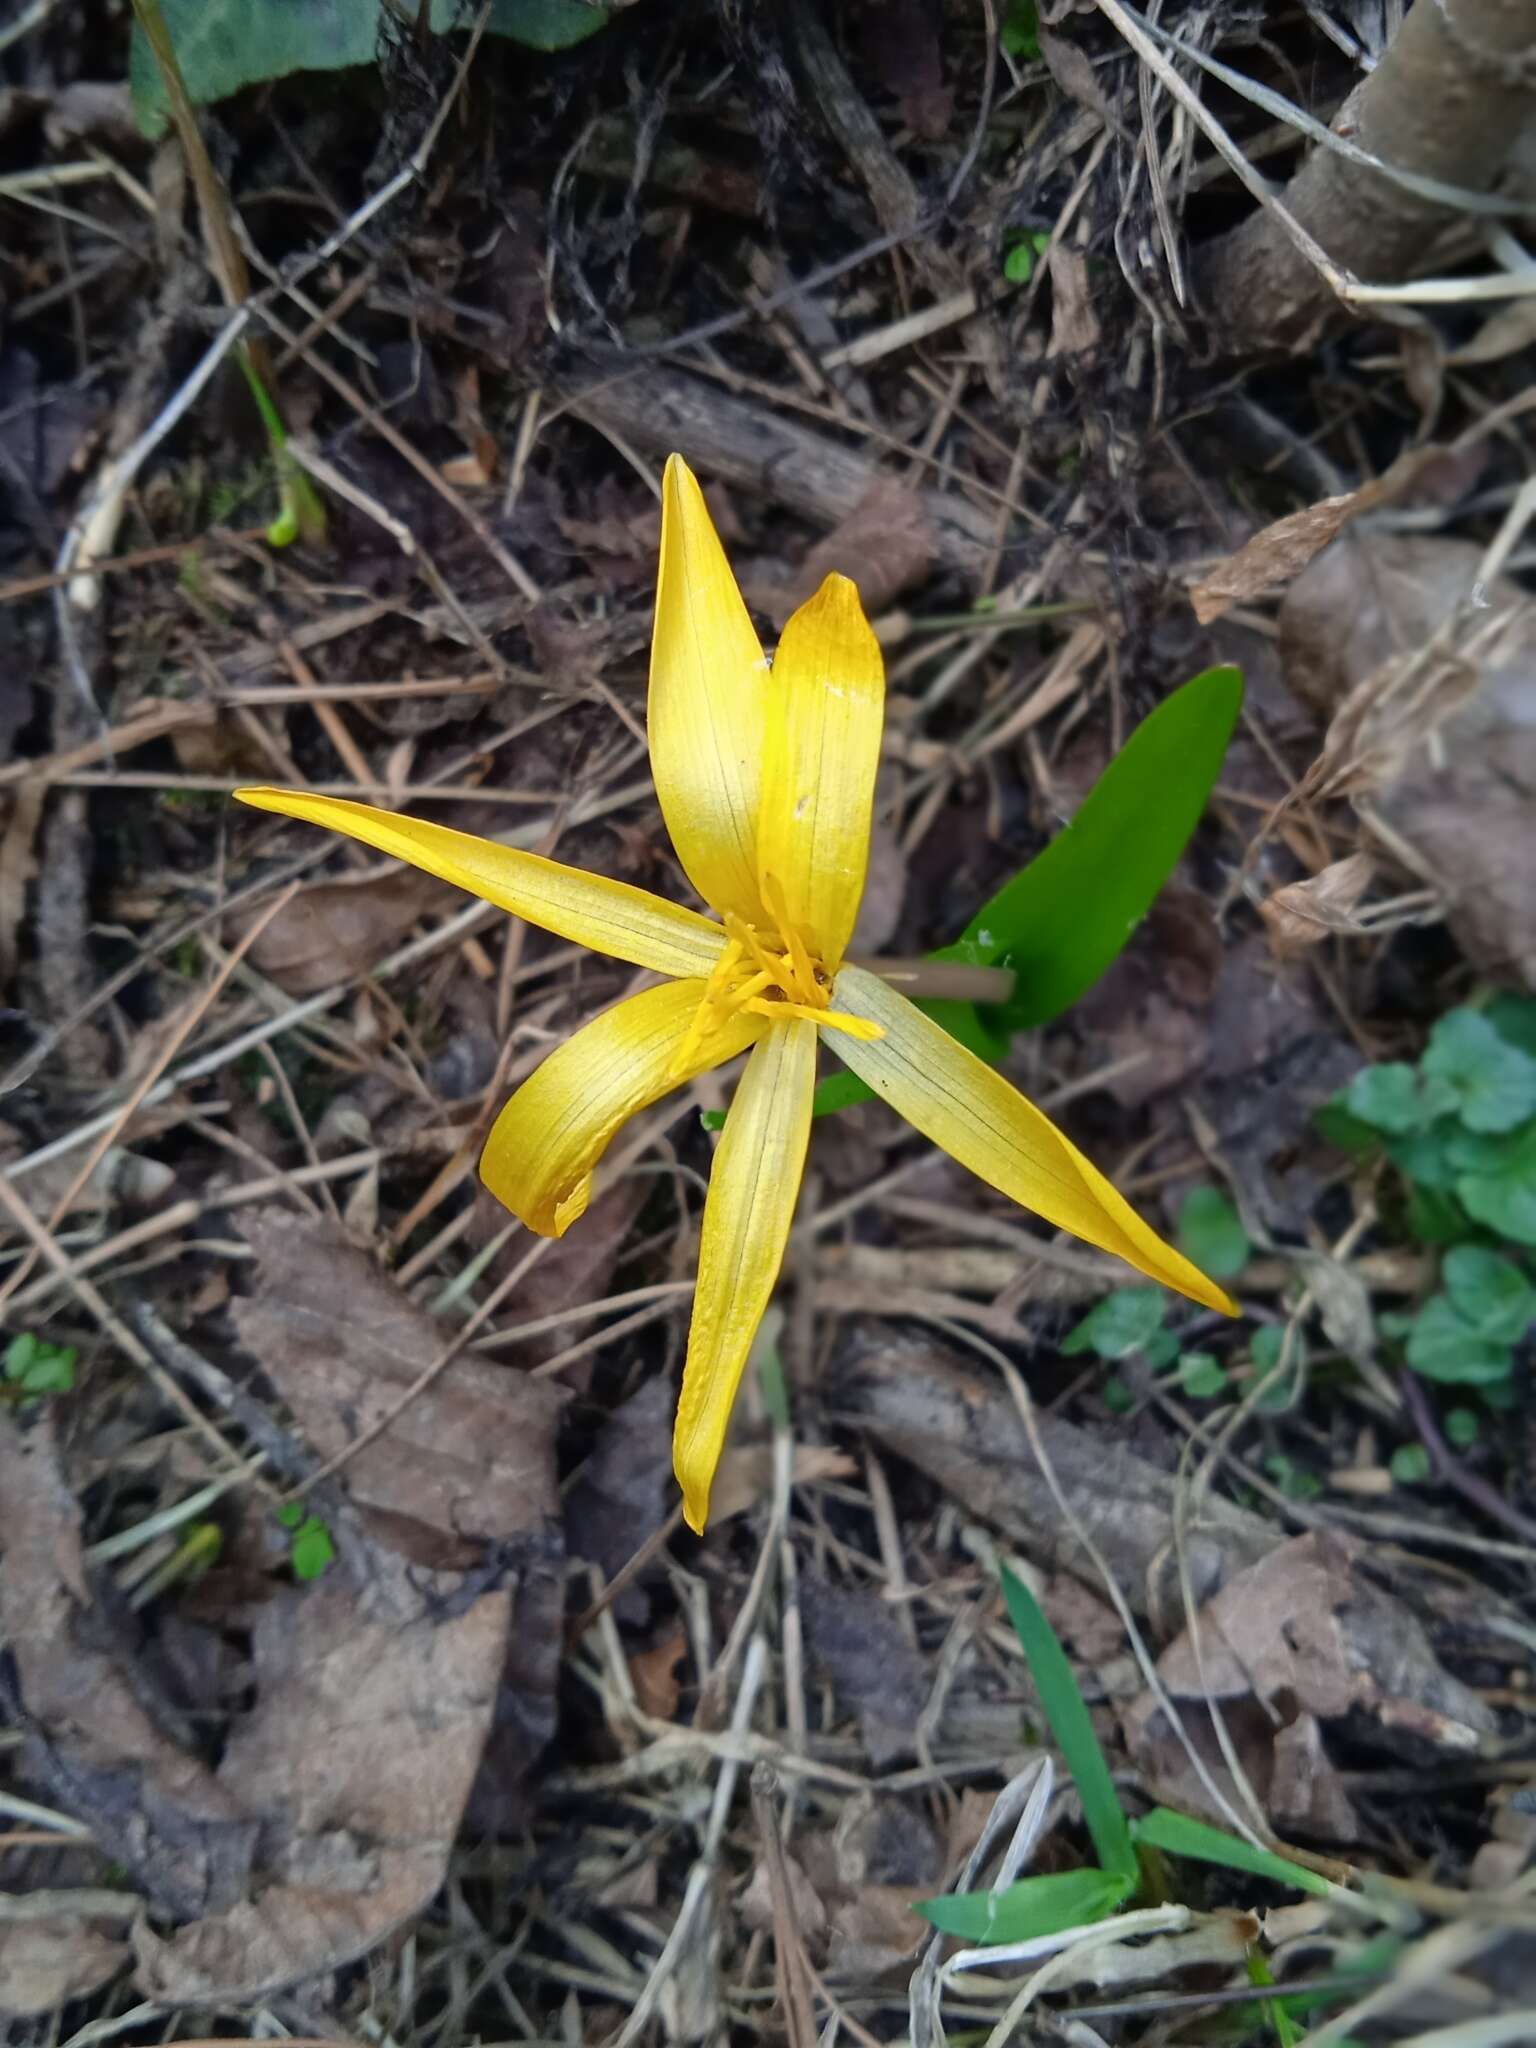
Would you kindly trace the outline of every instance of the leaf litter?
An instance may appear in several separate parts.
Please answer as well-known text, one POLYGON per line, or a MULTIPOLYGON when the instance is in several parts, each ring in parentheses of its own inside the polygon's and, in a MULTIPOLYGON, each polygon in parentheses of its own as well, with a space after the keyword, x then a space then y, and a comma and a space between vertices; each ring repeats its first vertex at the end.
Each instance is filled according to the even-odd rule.
MULTIPOLYGON (((31 1064, 7 1097, 3 1167, 34 1213, 51 1214, 81 1155, 52 1148, 122 1096, 198 1000, 197 929, 236 934, 269 903, 291 849, 228 827, 221 787, 252 772, 440 806, 447 823, 590 832, 603 870, 659 885, 666 856, 638 761, 656 515, 647 469, 677 446, 697 461, 767 608, 830 566, 856 576, 886 635, 892 711, 862 949, 916 957, 945 939, 1068 818, 1123 733, 1181 677, 1215 660, 1248 670, 1248 715, 1178 876, 1102 990, 1010 1058, 1170 1229, 1193 1188, 1229 1188, 1250 1240, 1238 1330, 1172 1326, 1214 1372, 1064 1351, 1062 1339, 1124 1276, 1020 1229, 865 1106, 823 1124, 784 1290, 788 1423, 756 1403, 721 1465, 719 1525, 702 1548, 668 1535, 670 1387, 707 1137, 669 1117, 567 1245, 528 1268, 461 1174, 504 1045, 524 1073, 568 1014, 620 991, 400 874, 311 874, 57 1227, 66 1261, 27 1283, 12 1324, 78 1354, 75 1382, 5 1416, 0 1583, 16 1688, 4 1780, 50 1820, 7 1826, 5 1895, 48 1910, 0 1920, 0 1953, 56 2039, 153 1991, 182 2038, 270 2027, 441 2048, 467 2038, 693 2038, 776 2027, 774 1949, 808 1958, 789 2006, 876 2040, 992 2021, 1032 1978, 974 1972, 965 2017, 911 1902, 961 1881, 986 1817, 1041 1754, 1035 1695, 995 1604, 998 1550, 1034 1570, 1116 1769, 1201 1812, 1213 1796, 1368 1877, 1352 1907, 1269 1908, 1178 1871, 1179 1915, 1058 1956, 1040 2003, 1105 2037, 1093 1987, 1124 1987, 1128 2039, 1170 2021, 1165 1999, 1248 1996, 1246 1953, 1263 1930, 1277 1972, 1360 1962, 1365 1909, 1416 1959, 1446 1933, 1477 1947, 1522 1910, 1527 1548, 1438 1478, 1408 1482, 1387 1317, 1432 1296, 1440 1255, 1395 1237, 1391 1185, 1315 1137, 1310 1116, 1367 1062, 1411 1057, 1475 975, 1531 980, 1522 529, 1482 574, 1529 464, 1517 312, 1357 331, 1306 371, 1213 388, 1182 327, 1179 244, 1238 194, 1186 104, 1091 11, 1002 9, 995 77, 966 11, 865 6, 814 79, 769 16, 704 11, 686 48, 653 39, 648 6, 618 11, 578 59, 518 58, 515 101, 486 44, 406 220, 386 208, 318 280, 327 328, 293 342, 282 395, 324 459, 412 540, 349 504, 324 556, 255 543, 270 507, 222 404, 196 408, 138 477, 122 540, 156 559, 97 576, 107 630, 83 643, 104 731, 74 718, 47 588, 6 610, 5 725, 14 791, 0 854, 6 1022, 31 1064), (178 1561, 180 1524, 110 1561, 97 1555, 233 1470, 171 1396, 265 1465, 205 1511, 223 1547, 199 1577, 178 1561), (301 1506, 335 1551, 308 1581, 271 1495, 309 1483, 301 1506), (1279 1408, 1247 1400, 1292 1326, 1308 1351, 1279 1408), (477 123, 499 111, 515 187, 490 188, 477 123), (118 1333, 143 1329, 168 1379, 132 1378, 118 1333), (726 321, 664 371, 635 352, 726 321), (1025 1369, 1041 1408, 1027 1427, 996 1358, 1025 1369), (1058 599, 1089 615, 1074 635, 1031 612, 1058 599), (1186 1528, 1190 1460, 1211 1459, 1186 1528), (895 219, 905 240, 852 262, 895 219)), ((85 223, 14 207, 19 300, 0 355, 0 574, 46 580, 114 401, 131 434, 166 397, 204 278, 119 178, 70 194, 85 223)), ((253 240, 281 266, 314 246, 300 186, 361 204, 453 91, 433 44, 391 57, 377 102, 343 94, 322 136, 300 78, 212 115, 253 240)), ((0 122, 45 169, 80 152, 69 50, 34 27, 5 57, 34 67, 0 122)), ((1519 1417, 1458 1440, 1463 1476, 1521 1511, 1519 1417)), ((1355 66, 1309 16, 1283 54, 1342 102, 1355 66)), ((1081 1862, 1072 1794, 1058 1791, 1033 1867, 1081 1862)), ((138 179, 143 152, 104 105, 88 134, 138 179)), ((1179 32, 1219 46, 1241 27, 1217 17, 1179 32)))

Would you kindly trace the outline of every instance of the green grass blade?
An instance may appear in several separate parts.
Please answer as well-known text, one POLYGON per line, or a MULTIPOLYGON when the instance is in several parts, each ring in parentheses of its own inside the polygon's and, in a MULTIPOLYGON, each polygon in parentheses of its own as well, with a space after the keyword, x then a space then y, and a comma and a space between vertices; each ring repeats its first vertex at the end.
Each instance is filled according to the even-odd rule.
POLYGON ((1252 1845, 1213 1826, 1159 1806, 1134 1825, 1134 1840, 1170 1854, 1264 1877, 1319 1896, 1328 1896, 1335 1887, 1317 1873, 1274 1853, 1252 1845))
POLYGON ((917 1903, 914 1909, 941 1931, 981 1947, 1018 1942, 1093 1923, 1110 1915, 1127 1897, 1133 1880, 1127 1875, 1090 1867, 1028 1877, 999 1892, 978 1892, 943 1896, 917 1903))
POLYGON ((1108 1872, 1127 1881, 1127 1888, 1137 1880, 1138 1867, 1130 1830, 1087 1709, 1062 1646, 1031 1592, 1014 1574, 1003 1568, 1000 1576, 1010 1617, 1023 1647, 1046 1717, 1078 1790, 1086 1823, 1096 1852, 1108 1872))

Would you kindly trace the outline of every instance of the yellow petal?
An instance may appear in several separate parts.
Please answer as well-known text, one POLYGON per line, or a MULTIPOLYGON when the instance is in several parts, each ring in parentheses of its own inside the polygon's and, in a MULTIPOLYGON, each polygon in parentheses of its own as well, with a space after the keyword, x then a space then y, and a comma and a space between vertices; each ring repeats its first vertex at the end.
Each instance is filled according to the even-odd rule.
POLYGON ((847 1065, 921 1132, 986 1181, 1048 1221, 1121 1258, 1155 1280, 1227 1315, 1239 1312, 1233 1300, 1141 1220, 1121 1195, 1045 1116, 1006 1081, 876 975, 845 966, 833 987, 835 1005, 884 1026, 885 1038, 872 1044, 833 1033, 827 1039, 847 1065))
POLYGON ((781 890, 788 923, 809 935, 824 964, 835 972, 852 932, 864 888, 872 810, 883 723, 884 673, 880 647, 864 616, 855 584, 835 573, 789 619, 773 662, 773 681, 782 701, 782 717, 771 727, 758 829, 759 882, 766 902, 781 890))
POLYGON ((756 830, 763 763, 772 707, 769 669, 697 482, 676 454, 667 463, 664 480, 662 533, 648 710, 651 763, 660 803, 680 863, 703 900, 719 911, 731 910, 754 925, 765 922, 757 891, 756 830))
POLYGON ((491 1131, 480 1161, 481 1177, 491 1193, 537 1234, 559 1237, 583 1214, 589 1202, 593 1170, 618 1129, 633 1115, 703 1071, 747 1049, 768 1027, 748 1015, 728 1021, 674 1073, 672 1064, 705 993, 704 979, 671 981, 628 998, 602 1012, 549 1055, 507 1102, 491 1131))
POLYGON ((674 1438, 674 1470, 683 1492, 685 1520, 698 1533, 707 1519, 710 1490, 742 1372, 778 1275, 799 1191, 809 1134, 818 1033, 810 1022, 774 1024, 755 1046, 733 1100, 713 1166, 702 1229, 697 1287, 674 1438))
POLYGON ((282 789, 257 787, 236 790, 237 799, 257 808, 280 813, 345 834, 446 881, 563 938, 655 971, 676 976, 707 976, 724 947, 723 929, 699 914, 639 888, 478 837, 355 802, 282 789))

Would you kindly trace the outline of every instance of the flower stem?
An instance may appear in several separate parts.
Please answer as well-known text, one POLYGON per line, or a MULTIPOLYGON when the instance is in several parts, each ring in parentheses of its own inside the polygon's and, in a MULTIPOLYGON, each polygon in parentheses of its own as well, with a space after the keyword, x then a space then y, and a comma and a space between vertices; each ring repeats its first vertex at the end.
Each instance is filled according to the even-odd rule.
POLYGON ((1015 977, 1011 969, 919 958, 850 958, 850 963, 875 973, 912 999, 952 999, 993 1006, 1006 1005, 1014 995, 1015 977))

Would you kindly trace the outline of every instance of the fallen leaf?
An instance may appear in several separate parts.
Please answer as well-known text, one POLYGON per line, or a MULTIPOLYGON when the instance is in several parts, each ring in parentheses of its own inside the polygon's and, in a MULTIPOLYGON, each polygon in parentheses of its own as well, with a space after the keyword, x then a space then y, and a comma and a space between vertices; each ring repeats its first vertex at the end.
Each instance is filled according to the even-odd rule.
POLYGON ((1452 933, 1474 966, 1536 986, 1536 773, 1532 670, 1536 659, 1536 613, 1522 588, 1506 576, 1478 589, 1482 549, 1441 535, 1345 535, 1300 576, 1280 606, 1279 645, 1287 682, 1294 693, 1330 718, 1324 748, 1311 780, 1350 798, 1378 842, 1438 893, 1452 933))
MULTIPOLYGON (((451 893, 444 884, 410 870, 386 875, 319 883, 301 891, 274 917, 249 950, 250 963, 290 995, 307 995, 366 974, 403 941, 428 908, 446 906, 451 893)), ((250 919, 232 920, 231 936, 237 938, 250 919)))
MULTIPOLYGON (((712 1525, 744 1512, 770 1496, 773 1479, 773 1452, 771 1444, 732 1444, 727 1447, 720 1460, 711 1496, 710 1515, 712 1525)), ((791 1485, 812 1485, 822 1481, 851 1477, 857 1470, 856 1462, 831 1446, 795 1444, 791 1477, 791 1485)))
POLYGON ((130 1963, 133 1954, 126 1941, 70 1916, 55 1915, 0 1924, 0 2018, 21 2019, 50 2015, 69 2000, 96 1993, 130 1963))
POLYGON ((1212 569, 1191 589, 1191 601, 1200 624, 1209 624, 1238 603, 1258 597, 1290 581, 1357 516, 1403 496, 1430 462, 1439 460, 1446 451, 1431 445, 1404 451, 1383 474, 1351 492, 1327 498, 1271 523, 1212 569))
POLYGON ((919 494, 901 480, 881 474, 833 530, 812 547, 794 576, 772 594, 774 622, 781 627, 794 609, 815 593, 828 573, 839 572, 856 582, 865 611, 874 614, 928 574, 935 558, 935 542, 924 501, 919 494))
POLYGON ((869 1589, 836 1587, 814 1573, 805 1573, 800 1581, 800 1603, 807 1650, 812 1662, 826 1671, 841 1702, 859 1713, 865 1750, 877 1768, 911 1751, 914 1725, 928 1699, 931 1681, 925 1662, 901 1629, 892 1608, 869 1589))
POLYGON ((903 119, 918 137, 929 142, 940 141, 947 131, 954 105, 954 90, 944 85, 937 12, 924 0, 866 0, 860 23, 862 50, 882 85, 898 99, 903 119))
POLYGON ((1267 929, 1272 951, 1281 960, 1296 958, 1331 935, 1356 936, 1363 930, 1351 916, 1372 881, 1377 865, 1369 854, 1357 852, 1331 864, 1315 875, 1277 889, 1258 907, 1267 929))
MULTIPOLYGON (((611 1581, 662 1524, 670 1510, 672 1389, 665 1375, 650 1376, 598 1429, 590 1456, 569 1489, 564 1505, 568 1554, 598 1564, 606 1583, 611 1581)), ((614 1605, 619 1621, 641 1625, 649 1615, 649 1602, 643 1584, 626 1586, 614 1605)), ((652 1570, 664 1577, 665 1566, 659 1561, 652 1570)))
MULTIPOLYGON (((1210 1723, 1197 1703, 1217 1700, 1248 1777, 1280 1829, 1290 1826, 1342 1840, 1358 1839, 1353 1809, 1324 1747, 1322 1724, 1347 1721, 1355 1742, 1373 1727, 1379 1745, 1390 1749, 1434 1744, 1455 1754, 1471 1748, 1497 1725, 1493 1714, 1477 1694, 1443 1669, 1420 1622, 1405 1604, 1379 1588, 1357 1568, 1364 1549, 1355 1540, 1324 1531, 1289 1539, 1222 1587, 1199 1612, 1199 1656, 1190 1630, 1183 1631, 1158 1658, 1158 1674, 1216 1779, 1231 1784, 1210 1723)), ((1139 1766, 1155 1780, 1159 1798, 1220 1818, 1149 1690, 1122 1717, 1127 1743, 1139 1766)))
POLYGON ((686 1632, 679 1626, 662 1641, 648 1650, 634 1654, 628 1659, 628 1667, 638 1702, 643 1712, 654 1719, 671 1722, 676 1713, 681 1687, 677 1669, 689 1655, 686 1632))
POLYGON ((1046 358, 1084 353, 1098 348, 1103 334, 1094 307, 1087 257, 1083 252, 1058 242, 1048 250, 1047 262, 1052 288, 1051 333, 1046 358))
MULTIPOLYGON (((93 1601, 81 1554, 79 1516, 45 1417, 24 1438, 0 1418, 0 1626, 15 1661, 14 1687, 28 1737, 18 1765, 62 1809, 87 1817, 100 1852, 121 1864, 161 1915, 190 1922, 163 1936, 142 1922, 133 1930, 140 1992, 168 2003, 249 2001, 365 1954, 425 1906, 439 1886, 491 1729, 517 1743, 524 1771, 551 1731, 563 1601, 552 1434, 560 1398, 540 1383, 471 1358, 454 1362, 348 1470, 347 1480, 310 1500, 331 1531, 337 1554, 322 1578, 308 1584, 272 1581, 269 1522, 253 1509, 238 1527, 218 1570, 249 1604, 235 1619, 250 1637, 249 1704, 225 1728, 216 1770, 203 1762, 178 1709, 150 1710, 154 1677, 93 1601)), ((313 1452, 341 1451, 439 1356, 446 1333, 335 1233, 274 1211, 242 1219, 258 1255, 258 1296, 235 1305, 235 1322, 313 1452)))
MULTIPOLYGON (((792 1907, 799 1932, 809 1945, 819 1950, 827 1931, 828 1918, 825 1904, 800 1863, 792 1854, 784 1852, 783 1861, 792 1907)), ((771 1878, 767 1862, 761 1857, 755 1862, 751 1876, 738 1901, 738 1910, 748 1931, 769 1933, 775 1929, 771 1878)))

